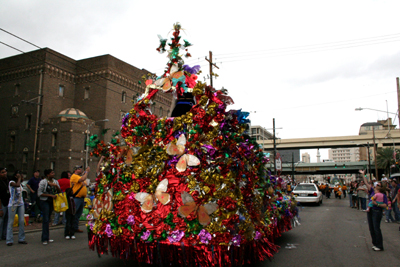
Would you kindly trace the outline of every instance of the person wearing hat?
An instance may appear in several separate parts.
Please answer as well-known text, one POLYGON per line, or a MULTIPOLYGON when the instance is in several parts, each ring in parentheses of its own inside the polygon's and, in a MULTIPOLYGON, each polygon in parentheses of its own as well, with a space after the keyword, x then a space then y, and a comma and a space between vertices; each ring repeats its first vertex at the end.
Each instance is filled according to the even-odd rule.
POLYGON ((40 175, 40 171, 38 170, 36 170, 35 172, 34 170, 33 177, 28 181, 27 186, 27 187, 30 191, 30 201, 32 204, 33 205, 32 210, 33 215, 37 218, 41 217, 40 216, 40 210, 38 198, 37 193, 40 181, 41 181, 40 175))
POLYGON ((74 232, 78 233, 82 233, 83 231, 79 229, 79 220, 82 214, 85 204, 84 200, 87 194, 86 180, 88 176, 91 167, 87 167, 85 172, 83 174, 83 166, 78 165, 74 167, 74 172, 70 179, 70 183, 74 196, 75 194, 74 200, 76 208, 75 219, 74 217, 73 226, 74 232))

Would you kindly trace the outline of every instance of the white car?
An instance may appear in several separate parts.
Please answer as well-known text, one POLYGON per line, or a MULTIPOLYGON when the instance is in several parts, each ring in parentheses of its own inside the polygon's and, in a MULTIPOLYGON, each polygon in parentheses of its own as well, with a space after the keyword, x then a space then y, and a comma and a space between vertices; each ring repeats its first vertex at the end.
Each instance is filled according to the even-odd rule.
POLYGON ((293 191, 296 200, 301 203, 315 203, 318 205, 322 204, 323 198, 322 194, 314 183, 301 183, 297 185, 293 191))

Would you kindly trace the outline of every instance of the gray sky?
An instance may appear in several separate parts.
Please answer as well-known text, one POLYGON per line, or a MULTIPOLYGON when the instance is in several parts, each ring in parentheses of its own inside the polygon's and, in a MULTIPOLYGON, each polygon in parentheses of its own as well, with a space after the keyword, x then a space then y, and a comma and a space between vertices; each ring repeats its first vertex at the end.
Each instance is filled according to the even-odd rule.
MULTIPOLYGON (((272 118, 276 119, 277 135, 281 138, 299 138, 324 136, 357 135, 362 123, 388 118, 386 112, 354 111, 359 106, 397 113, 396 77, 400 76, 400 32, 399 23, 400 1, 371 0, 301 1, 294 0, 282 1, 185 1, 177 2, 155 1, 117 1, 89 0, 85 1, 17 0, 0 0, 0 27, 41 47, 48 47, 77 60, 106 54, 110 54, 132 65, 161 74, 167 61, 166 54, 158 54, 156 50, 159 44, 157 35, 168 36, 174 22, 180 22, 184 30, 182 36, 194 45, 189 50, 193 57, 186 62, 190 65, 200 64, 204 73, 209 72, 204 58, 211 50, 220 69, 215 71, 220 77, 213 82, 216 88, 226 87, 236 103, 231 108, 257 112, 251 114, 252 124, 272 129, 272 118)), ((26 52, 38 49, 0 31, 0 41, 26 52)), ((1 44, 0 59, 21 53, 1 44)), ((312 161, 316 161, 315 152, 309 151, 312 161)), ((328 158, 325 150, 321 158, 328 158)), ((397 116, 394 124, 399 124, 397 116)))

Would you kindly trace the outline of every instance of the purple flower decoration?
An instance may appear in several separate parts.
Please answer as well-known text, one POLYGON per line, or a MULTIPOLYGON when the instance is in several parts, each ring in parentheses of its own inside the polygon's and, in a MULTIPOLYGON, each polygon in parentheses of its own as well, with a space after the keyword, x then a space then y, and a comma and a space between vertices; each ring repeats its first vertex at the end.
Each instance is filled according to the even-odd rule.
POLYGON ((126 113, 122 120, 122 125, 126 125, 128 121, 129 115, 129 113, 126 113))
POLYGON ((184 236, 185 235, 183 231, 179 230, 176 230, 172 232, 170 236, 168 236, 168 240, 172 243, 177 242, 179 242, 184 236))
POLYGON ((130 225, 134 225, 135 224, 135 220, 133 215, 129 215, 127 219, 127 223, 130 225))
POLYGON ((258 230, 257 232, 256 230, 254 239, 257 240, 261 239, 261 235, 262 236, 260 232, 258 230))
POLYGON ((90 230, 93 231, 94 223, 93 221, 89 221, 88 223, 90 227, 90 230))
POLYGON ((141 237, 142 240, 146 241, 149 237, 151 234, 151 233, 148 229, 146 232, 145 231, 141 237))
POLYGON ((105 231, 108 237, 111 238, 109 237, 113 236, 113 231, 112 233, 111 225, 109 224, 107 224, 106 229, 105 231))
POLYGON ((240 246, 241 240, 241 235, 239 234, 235 236, 232 238, 232 244, 235 246, 240 246))
POLYGON ((183 65, 183 67, 184 71, 188 72, 192 74, 194 74, 198 73, 198 72, 200 69, 200 65, 196 65, 192 67, 191 67, 188 65, 183 65))
POLYGON ((202 229, 198 235, 200 239, 201 242, 205 244, 208 244, 212 237, 210 233, 207 230, 203 229, 202 229))

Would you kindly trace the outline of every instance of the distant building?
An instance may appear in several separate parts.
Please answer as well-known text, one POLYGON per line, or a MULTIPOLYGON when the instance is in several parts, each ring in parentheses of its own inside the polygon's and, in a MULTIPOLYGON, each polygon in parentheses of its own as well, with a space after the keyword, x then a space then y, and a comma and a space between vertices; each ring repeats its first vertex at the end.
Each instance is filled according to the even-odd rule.
MULTIPOLYGON (((81 60, 75 60, 48 48, 44 48, 24 54, 6 58, 0 60, 0 88, 2 103, 0 110, 0 139, 4 141, 0 145, 0 166, 6 166, 10 173, 18 169, 31 176, 33 169, 40 169, 42 173, 44 169, 51 168, 55 170, 57 178, 64 171, 73 169, 74 165, 85 165, 87 134, 97 134, 99 139, 107 141, 120 129, 122 117, 131 110, 133 105, 132 101, 145 91, 145 84, 140 82, 143 75, 147 75, 149 71, 132 66, 110 55, 104 55, 81 60)), ((172 95, 159 93, 155 98, 155 102, 152 106, 153 114, 161 117, 166 116, 170 111, 172 95)), ((94 177, 97 162, 89 160, 92 171, 90 176, 94 177)))
MULTIPOLYGON (((250 137, 254 138, 257 142, 261 144, 263 143, 258 141, 267 140, 273 140, 273 133, 269 132, 265 128, 261 126, 255 125, 254 126, 250 125, 250 137)), ((293 162, 297 162, 300 161, 300 151, 299 149, 287 150, 279 150, 279 147, 277 147, 277 152, 279 152, 282 158, 282 163, 288 163, 292 162, 292 156, 293 158, 293 162)), ((272 161, 274 151, 272 150, 264 150, 264 152, 269 152, 270 154, 270 158, 272 161)))
POLYGON ((374 131, 377 132, 381 132, 383 131, 388 132, 388 130, 396 129, 394 128, 397 126, 392 124, 392 120, 393 119, 389 118, 385 120, 379 120, 376 122, 369 122, 365 123, 360 126, 359 135, 372 134, 370 133, 374 131))
POLYGON ((273 134, 265 129, 266 128, 257 125, 253 126, 251 124, 250 129, 250 136, 256 140, 266 140, 273 139, 273 134))
POLYGON ((301 156, 302 160, 301 161, 305 163, 309 163, 311 162, 310 159, 310 154, 306 152, 304 153, 302 153, 301 156))
POLYGON ((352 148, 340 148, 330 149, 328 150, 329 160, 339 163, 346 162, 355 162, 360 161, 360 148, 358 147, 354 147, 352 148))

